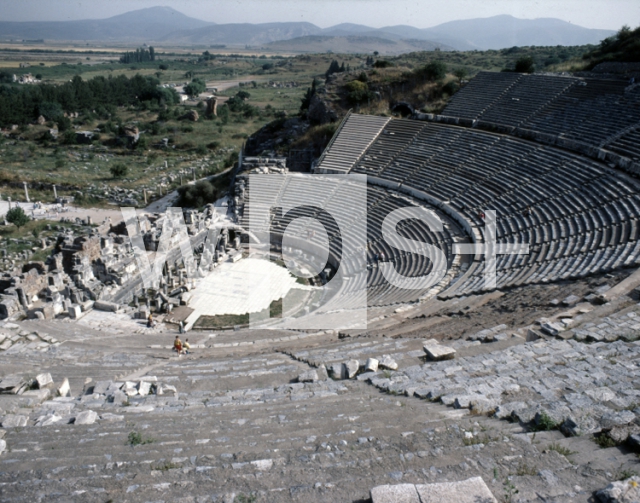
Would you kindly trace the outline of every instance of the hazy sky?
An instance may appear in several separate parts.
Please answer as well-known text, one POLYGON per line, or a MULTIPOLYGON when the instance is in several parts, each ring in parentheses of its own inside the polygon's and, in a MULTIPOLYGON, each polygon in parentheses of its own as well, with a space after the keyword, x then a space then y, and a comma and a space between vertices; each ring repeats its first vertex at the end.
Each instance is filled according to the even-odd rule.
POLYGON ((70 20, 94 18, 105 18, 132 10, 159 5, 169 6, 189 16, 218 23, 250 22, 305 21, 324 27, 344 22, 358 23, 376 27, 400 24, 406 24, 421 28, 430 27, 447 21, 506 14, 521 18, 555 17, 587 28, 619 29, 624 23, 634 27, 640 25, 640 0, 425 0, 151 0, 0 0, 0 21, 70 20))

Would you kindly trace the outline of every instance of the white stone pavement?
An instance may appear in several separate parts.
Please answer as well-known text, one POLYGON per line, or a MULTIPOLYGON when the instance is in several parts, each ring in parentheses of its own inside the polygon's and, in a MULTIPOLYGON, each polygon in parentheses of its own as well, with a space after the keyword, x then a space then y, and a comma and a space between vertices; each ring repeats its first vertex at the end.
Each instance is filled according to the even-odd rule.
MULTIPOLYGON (((34 202, 15 202, 11 201, 11 208, 18 206, 22 208, 28 216, 39 220, 43 219, 55 221, 59 221, 63 218, 74 220, 77 218, 86 219, 89 215, 92 219, 93 223, 99 224, 103 222, 106 217, 111 217, 112 223, 116 224, 122 220, 122 215, 120 210, 117 206, 112 209, 90 208, 81 208, 70 206, 63 207, 57 204, 42 204, 42 208, 34 209, 34 202)), ((9 209, 9 201, 2 200, 0 203, 0 215, 6 214, 9 209)))
POLYGON ((297 283, 295 278, 289 273, 288 269, 279 266, 267 260, 252 258, 248 258, 235 262, 225 262, 205 277, 197 281, 196 287, 193 291, 194 295, 188 304, 194 311, 187 319, 185 324, 189 329, 201 315, 214 316, 224 314, 239 315, 250 313, 256 313, 268 308, 272 301, 282 298, 293 288, 309 288, 297 283))

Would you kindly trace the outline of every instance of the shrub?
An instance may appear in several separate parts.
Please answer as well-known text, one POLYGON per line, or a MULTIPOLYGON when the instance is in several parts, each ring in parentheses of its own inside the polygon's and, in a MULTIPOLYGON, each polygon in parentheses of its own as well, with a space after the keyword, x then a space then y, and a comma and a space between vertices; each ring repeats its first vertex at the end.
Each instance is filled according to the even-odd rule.
POLYGON ((522 56, 516 61, 515 66, 515 72, 522 73, 532 73, 535 71, 533 58, 530 56, 522 56))
POLYGON ((118 163, 113 165, 109 168, 111 174, 113 178, 122 178, 126 176, 128 172, 128 170, 127 166, 122 163, 118 163))
POLYGON ((60 138, 61 143, 65 144, 66 145, 71 145, 76 144, 76 134, 74 130, 70 129, 64 131, 60 138))
POLYGON ((546 412, 542 411, 538 419, 533 428, 536 431, 548 431, 556 429, 559 427, 559 424, 552 419, 546 412))
POLYGON ((350 103, 354 104, 358 104, 368 100, 370 95, 368 85, 360 80, 355 80, 350 82, 345 85, 345 89, 348 91, 347 95, 347 99, 350 103))
POLYGON ((168 69, 168 65, 166 64, 160 64, 159 67, 160 70, 166 70, 168 69))
POLYGON ((392 63, 386 60, 378 60, 372 65, 376 68, 383 68, 392 67, 393 65, 392 63))
POLYGON ((138 432, 130 432, 128 436, 128 444, 132 446, 148 444, 154 442, 154 439, 150 438, 143 438, 143 436, 138 432))
POLYGON ((25 225, 30 221, 30 218, 27 216, 22 208, 17 206, 8 211, 5 216, 6 221, 13 224, 19 228, 25 225))
POLYGON ((217 198, 217 192, 215 187, 207 180, 201 180, 192 185, 185 185, 178 188, 179 198, 179 206, 200 208, 206 204, 215 202, 217 198))
POLYGON ((425 79, 429 81, 435 81, 444 79, 446 75, 447 67, 443 62, 439 61, 433 61, 426 65, 420 72, 425 79))
POLYGON ((445 84, 442 88, 442 92, 450 96, 454 94, 458 89, 458 85, 456 82, 452 81, 445 84))

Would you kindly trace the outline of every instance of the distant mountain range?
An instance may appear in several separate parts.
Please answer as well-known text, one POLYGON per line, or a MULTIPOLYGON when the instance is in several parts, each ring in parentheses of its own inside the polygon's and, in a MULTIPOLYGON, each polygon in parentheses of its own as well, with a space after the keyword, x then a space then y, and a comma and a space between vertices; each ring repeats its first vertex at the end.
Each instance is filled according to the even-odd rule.
POLYGON ((546 18, 527 20, 505 15, 476 19, 454 21, 423 29, 402 25, 376 28, 350 23, 345 23, 323 29, 306 22, 294 22, 251 24, 246 23, 218 24, 191 18, 169 7, 154 7, 133 11, 106 19, 73 21, 39 22, 0 22, 0 40, 64 40, 139 43, 145 42, 160 45, 216 45, 264 47, 269 49, 305 52, 366 52, 377 49, 383 55, 419 50, 431 50, 437 47, 443 50, 481 50, 533 45, 546 46, 595 44, 616 32, 609 30, 587 29, 558 19, 546 18))

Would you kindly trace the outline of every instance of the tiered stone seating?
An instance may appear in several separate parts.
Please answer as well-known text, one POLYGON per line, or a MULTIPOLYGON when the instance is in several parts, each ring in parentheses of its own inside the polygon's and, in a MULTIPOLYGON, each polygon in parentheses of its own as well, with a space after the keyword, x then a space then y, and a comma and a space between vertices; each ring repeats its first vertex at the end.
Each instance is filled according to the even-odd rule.
POLYGON ((356 114, 350 114, 345 119, 339 130, 341 134, 337 135, 326 149, 318 163, 317 172, 322 173, 345 173, 349 171, 355 162, 367 148, 388 122, 389 118, 356 114))
POLYGON ((636 161, 640 160, 640 124, 638 127, 631 130, 605 146, 607 150, 612 151, 636 161))
POLYGON ((567 91, 522 124, 522 128, 565 137, 591 145, 603 145, 608 138, 640 121, 640 93, 637 89, 625 94, 626 81, 584 79, 574 85, 567 91))
POLYGON ((640 88, 627 88, 628 81, 544 75, 530 75, 481 72, 454 96, 442 113, 443 116, 478 121, 482 124, 513 127, 518 128, 515 133, 535 138, 538 133, 562 139, 565 147, 572 148, 565 140, 574 140, 587 147, 603 147, 632 159, 638 159, 638 151, 634 148, 637 138, 633 131, 640 122, 640 88), (624 138, 630 128, 629 137, 624 138))
POLYGON ((480 72, 460 91, 454 95, 451 101, 444 110, 443 114, 450 116, 471 119, 477 119, 490 107, 509 89, 517 83, 523 76, 522 74, 510 73, 480 72))
POLYGON ((516 85, 512 86, 487 110, 479 118, 484 121, 513 126, 519 125, 570 87, 575 84, 577 79, 564 77, 556 77, 540 75, 532 75, 521 78, 516 85))
MULTIPOLYGON (((385 260, 393 263, 400 274, 411 277, 427 274, 433 266, 421 255, 401 251, 382 239, 381 230, 382 221, 394 209, 405 207, 411 203, 410 199, 398 197, 386 190, 372 186, 367 187, 366 209, 353 206, 353 200, 349 196, 349 190, 359 190, 347 182, 338 189, 335 181, 318 179, 312 181, 303 177, 291 177, 287 182, 267 192, 259 190, 252 191, 250 183, 245 195, 248 201, 254 201, 256 196, 260 204, 272 207, 290 206, 298 201, 299 196, 320 207, 297 210, 297 215, 319 220, 325 226, 332 256, 342 258, 340 263, 346 278, 338 291, 336 309, 346 309, 360 305, 362 292, 367 289, 369 305, 383 305, 414 301, 426 294, 428 290, 414 290, 400 289, 389 285, 378 268, 376 257, 384 254, 385 260), (359 248, 355 245, 345 247, 339 237, 347 241, 352 239, 352 225, 367 226, 367 266, 346 251, 359 248), (349 215, 351 224, 346 226, 341 235, 333 222, 319 208, 325 209, 330 215, 349 215)), ((404 221, 397 227, 400 235, 440 247, 449 258, 448 264, 438 264, 442 269, 449 270, 452 264, 452 234, 460 234, 453 223, 440 213, 444 226, 442 233, 435 233, 420 221, 404 221)), ((404 139, 394 143, 401 151, 422 128, 432 129, 429 124, 411 122, 411 126, 393 124, 392 132, 405 135, 404 139)), ((289 225, 296 225, 294 220, 273 222, 272 232, 280 236, 289 225)), ((323 235, 312 235, 304 238, 309 242, 319 246, 324 246, 323 235)), ((378 138, 390 153, 388 134, 378 138)), ((262 233, 268 231, 267 222, 263 223, 262 233)), ((241 220, 248 224, 246 211, 241 220)), ((332 303, 323 303, 326 309, 331 308, 332 303)), ((279 241, 275 235, 271 242, 279 241)), ((410 121, 392 121, 403 123, 410 121)))
MULTIPOLYGON (((460 127, 437 124, 429 124, 420 130, 409 145, 403 144, 398 154, 388 153, 379 168, 368 155, 371 150, 377 152, 379 139, 384 137, 384 130, 352 170, 397 183, 406 188, 419 190, 462 216, 483 240, 484 220, 480 215, 487 210, 497 210, 497 242, 526 243, 530 244, 530 254, 521 256, 501 255, 497 257, 497 287, 505 287, 582 276, 632 264, 638 260, 640 216, 640 200, 637 182, 612 170, 603 164, 547 146, 506 136, 460 127)), ((446 295, 464 295, 480 291, 485 287, 481 262, 470 269, 464 280, 453 285, 446 295)), ((390 245, 380 243, 381 249, 388 256, 390 245)), ((376 212, 370 211, 370 218, 379 218, 376 212)), ((431 270, 425 263, 422 274, 431 270)))

